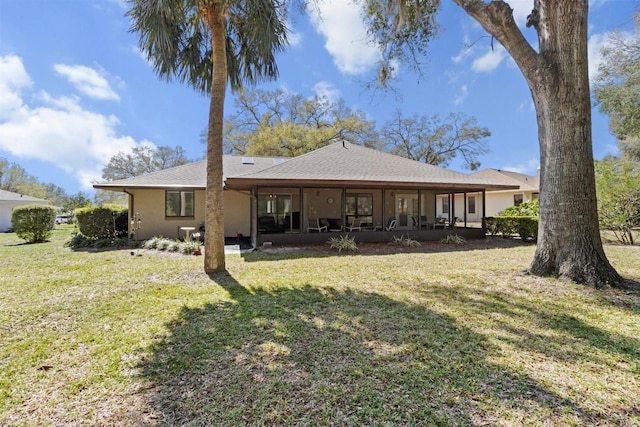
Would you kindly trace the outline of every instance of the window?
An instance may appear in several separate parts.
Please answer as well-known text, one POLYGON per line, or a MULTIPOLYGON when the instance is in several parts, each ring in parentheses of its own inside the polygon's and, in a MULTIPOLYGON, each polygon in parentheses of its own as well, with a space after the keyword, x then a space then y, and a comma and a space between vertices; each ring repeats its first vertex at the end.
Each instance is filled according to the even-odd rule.
POLYGON ((523 202, 523 195, 521 194, 515 194, 514 197, 514 206, 520 206, 523 202))
POLYGON ((447 215, 449 215, 449 198, 448 196, 441 198, 442 202, 442 214, 447 215))
POLYGON ((346 199, 346 214, 349 216, 368 216, 373 214, 373 198, 372 194, 347 194, 346 199))
POLYGON ((471 214, 475 214, 476 212, 476 197, 474 196, 469 196, 468 199, 468 213, 471 214))
POLYGON ((165 208, 165 217, 194 217, 194 191, 176 191, 172 190, 170 191, 166 191, 165 208))

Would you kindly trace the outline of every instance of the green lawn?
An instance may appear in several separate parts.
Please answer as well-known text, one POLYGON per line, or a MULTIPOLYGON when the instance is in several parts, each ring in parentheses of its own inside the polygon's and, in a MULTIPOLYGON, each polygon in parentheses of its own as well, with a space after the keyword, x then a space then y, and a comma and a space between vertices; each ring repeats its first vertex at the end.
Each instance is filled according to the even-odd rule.
MULTIPOLYGON (((57 229, 48 243, 26 246, 13 234, 0 234, 0 425, 103 425, 107 426, 160 425, 269 425, 383 426, 402 425, 640 425, 640 292, 598 291, 577 285, 523 275, 535 247, 499 239, 462 246, 430 244, 415 250, 382 249, 342 255, 322 249, 227 256, 228 273, 209 277, 202 273, 202 257, 127 250, 92 252, 71 250, 63 246, 72 228, 57 229)), ((623 276, 640 283, 640 247, 606 246, 610 261, 623 276)))

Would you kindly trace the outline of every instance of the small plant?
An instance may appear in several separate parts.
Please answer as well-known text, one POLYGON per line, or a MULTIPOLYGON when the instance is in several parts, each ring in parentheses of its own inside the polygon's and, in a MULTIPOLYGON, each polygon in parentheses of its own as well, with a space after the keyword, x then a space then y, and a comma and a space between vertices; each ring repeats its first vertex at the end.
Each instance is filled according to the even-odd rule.
POLYGON ((197 251, 200 251, 201 247, 201 243, 197 240, 192 240, 194 241, 185 242, 181 244, 181 252, 185 254, 191 254, 197 251))
POLYGON ((355 241, 355 236, 350 238, 348 234, 346 235, 342 235, 338 237, 334 237, 329 240, 330 247, 333 249, 337 249, 339 253, 343 250, 346 250, 354 252, 358 250, 357 244, 355 241))
POLYGON ((148 240, 143 243, 143 248, 146 249, 157 249, 158 245, 160 241, 164 240, 165 239, 161 236, 154 236, 154 237, 148 240))
POLYGON ((391 244, 398 246, 411 247, 417 247, 421 246, 421 243, 416 240, 411 238, 408 234, 407 234, 406 238, 403 233, 400 237, 396 236, 393 236, 390 243, 391 244))
POLYGON ((448 235, 444 238, 440 240, 441 243, 462 245, 466 243, 466 241, 463 237, 456 234, 452 234, 448 235))

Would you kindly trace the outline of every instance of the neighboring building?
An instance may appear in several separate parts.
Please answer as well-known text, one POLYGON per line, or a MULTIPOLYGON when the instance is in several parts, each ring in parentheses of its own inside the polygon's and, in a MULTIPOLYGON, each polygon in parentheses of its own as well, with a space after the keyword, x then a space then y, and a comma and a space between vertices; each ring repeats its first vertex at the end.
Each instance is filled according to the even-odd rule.
MULTIPOLYGON (((274 243, 326 242, 328 238, 317 230, 338 232, 359 231, 359 241, 388 241, 393 233, 411 231, 415 238, 435 240, 449 233, 437 227, 436 198, 443 193, 465 199, 470 195, 476 199, 476 217, 482 218, 483 195, 486 190, 512 189, 517 187, 456 172, 353 144, 338 142, 291 159, 224 155, 223 160, 225 237, 233 238, 238 235, 251 236, 254 246, 269 240, 274 243), (395 230, 385 230, 394 218, 395 230)), ((99 189, 126 192, 129 196, 129 212, 141 220, 142 228, 136 231, 136 238, 144 240, 160 234, 171 238, 184 237, 187 227, 198 228, 204 221, 206 173, 205 160, 138 177, 93 185, 99 189)), ((458 235, 466 232, 469 237, 485 235, 479 225, 471 228, 464 213, 451 212, 452 216, 460 217, 458 235)))
POLYGON ((49 201, 29 196, 3 190, 0 190, 0 232, 5 232, 11 229, 11 219, 13 210, 17 207, 32 204, 49 204, 49 201))
POLYGON ((510 171, 495 169, 485 169, 471 174, 474 177, 502 183, 506 185, 518 186, 517 189, 505 189, 488 191, 486 194, 486 217, 494 216, 508 207, 515 206, 538 199, 539 193, 539 176, 532 176, 510 171))

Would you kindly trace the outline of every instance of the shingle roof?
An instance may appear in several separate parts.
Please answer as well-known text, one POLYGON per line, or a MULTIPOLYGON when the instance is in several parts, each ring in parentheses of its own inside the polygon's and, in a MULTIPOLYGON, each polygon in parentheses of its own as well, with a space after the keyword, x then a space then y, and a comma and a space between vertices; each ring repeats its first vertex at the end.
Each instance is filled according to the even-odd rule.
MULTIPOLYGON (((151 173, 137 177, 97 184, 93 186, 100 189, 123 188, 206 188, 206 160, 201 160, 195 162, 151 173)), ((278 164, 286 160, 285 158, 249 156, 243 156, 223 155, 223 170, 224 178, 255 172, 278 164)))
POLYGON ((535 176, 527 175, 516 172, 489 168, 470 174, 473 176, 484 179, 489 179, 493 181, 500 182, 509 185, 515 185, 519 186, 519 189, 523 191, 531 191, 535 192, 539 191, 539 176, 535 176))
POLYGON ((12 202, 36 203, 44 203, 42 202, 50 203, 46 200, 29 196, 17 193, 4 190, 0 190, 0 201, 5 202, 7 201, 12 202))
POLYGON ((314 181, 319 185, 350 182, 355 183, 380 184, 391 183, 430 187, 481 188, 505 185, 492 180, 473 177, 468 175, 354 144, 338 142, 291 159, 281 165, 275 166, 253 173, 229 178, 226 183, 231 187, 242 187, 244 182, 273 181, 282 184, 286 182, 314 181))
MULTIPOLYGON (((224 177, 227 187, 239 189, 250 188, 254 185, 298 185, 302 183, 309 185, 342 185, 346 183, 368 185, 380 185, 391 184, 438 188, 466 188, 471 189, 494 188, 516 188, 515 184, 506 184, 493 180, 476 177, 408 159, 350 143, 337 142, 297 157, 288 159, 268 157, 252 157, 253 163, 249 164, 243 161, 243 157, 227 155, 223 156, 224 177)), ((196 162, 168 169, 133 178, 94 185, 95 188, 110 189, 139 188, 206 188, 206 160, 196 162)))

